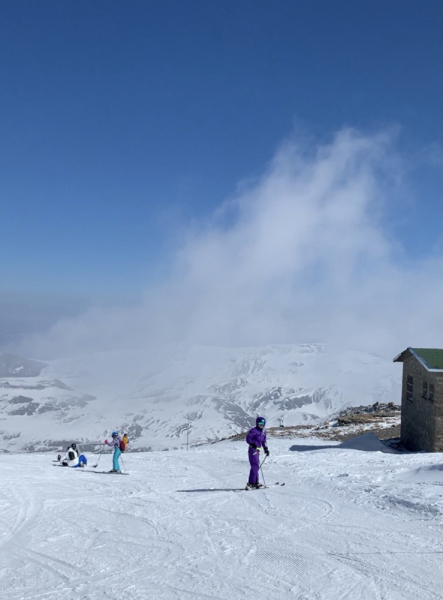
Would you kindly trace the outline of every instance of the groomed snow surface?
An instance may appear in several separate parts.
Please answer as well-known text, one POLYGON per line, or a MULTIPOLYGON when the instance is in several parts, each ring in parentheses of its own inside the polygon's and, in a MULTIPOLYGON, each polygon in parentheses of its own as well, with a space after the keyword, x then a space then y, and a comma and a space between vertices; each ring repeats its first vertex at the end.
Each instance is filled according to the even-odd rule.
MULTIPOLYGON (((270 440, 271 458, 263 465, 266 483, 283 482, 287 485, 256 491, 231 491, 245 486, 248 470, 246 443, 223 442, 187 451, 124 454, 124 466, 130 477, 52 467, 52 454, 1 455, 0 526, 0 588, 4 599, 94 600, 127 598, 133 600, 211 599, 230 600, 249 598, 317 600, 441 600, 443 538, 441 532, 442 455, 436 454, 408 454, 386 453, 372 439, 364 437, 350 448, 323 444, 317 440, 270 440)), ((98 468, 111 468, 110 454, 101 456, 98 468)))

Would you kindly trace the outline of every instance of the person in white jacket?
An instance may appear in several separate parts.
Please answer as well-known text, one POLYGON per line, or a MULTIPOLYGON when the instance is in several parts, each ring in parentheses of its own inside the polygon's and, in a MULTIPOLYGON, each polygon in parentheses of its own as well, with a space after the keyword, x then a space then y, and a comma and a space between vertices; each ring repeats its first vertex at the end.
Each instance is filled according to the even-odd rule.
POLYGON ((79 449, 75 443, 72 443, 68 448, 65 455, 61 461, 61 465, 69 467, 83 467, 87 465, 87 460, 85 456, 81 454, 79 449))

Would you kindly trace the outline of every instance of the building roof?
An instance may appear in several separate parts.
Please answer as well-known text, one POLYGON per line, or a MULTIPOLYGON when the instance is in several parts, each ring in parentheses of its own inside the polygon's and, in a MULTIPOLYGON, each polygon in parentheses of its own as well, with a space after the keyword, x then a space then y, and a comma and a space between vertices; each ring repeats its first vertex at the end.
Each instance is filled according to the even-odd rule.
POLYGON ((403 362, 403 361, 409 353, 414 356, 428 371, 443 371, 443 349, 417 348, 409 348, 404 351, 394 358, 394 362, 403 362))

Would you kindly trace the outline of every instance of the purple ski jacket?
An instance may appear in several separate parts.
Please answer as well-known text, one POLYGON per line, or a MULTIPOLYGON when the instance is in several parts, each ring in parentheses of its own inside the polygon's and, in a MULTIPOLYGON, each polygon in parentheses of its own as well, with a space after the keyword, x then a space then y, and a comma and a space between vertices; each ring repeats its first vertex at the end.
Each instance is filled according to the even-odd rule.
MULTIPOLYGON (((257 425, 248 432, 246 439, 246 443, 251 446, 253 444, 259 449, 263 447, 264 450, 267 451, 266 436, 266 432, 264 429, 260 429, 257 425)), ((257 422, 260 418, 259 416, 257 422)))
POLYGON ((111 439, 111 441, 105 441, 105 443, 109 446, 113 447, 114 449, 117 448, 119 449, 121 440, 120 436, 118 435, 111 439))

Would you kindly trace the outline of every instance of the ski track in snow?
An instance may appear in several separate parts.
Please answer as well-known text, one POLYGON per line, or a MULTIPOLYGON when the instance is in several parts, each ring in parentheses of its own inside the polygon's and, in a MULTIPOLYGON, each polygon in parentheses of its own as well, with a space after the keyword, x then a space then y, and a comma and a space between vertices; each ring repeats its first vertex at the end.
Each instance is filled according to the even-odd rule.
MULTIPOLYGON (((267 483, 286 482, 286 486, 235 494, 232 490, 245 486, 248 470, 245 444, 225 442, 195 450, 124 455, 124 463, 131 477, 98 476, 72 469, 52 469, 52 455, 1 455, 0 464, 3 484, 0 493, 0 589, 7 600, 96 600, 128 597, 132 600, 243 599, 258 595, 274 600, 440 600, 442 575, 441 500, 442 482, 441 455, 412 454, 400 455, 344 449, 328 449, 290 452, 288 441, 271 439, 271 457, 264 467, 267 483)), ((110 456, 102 456, 100 467, 110 466, 110 456)))

